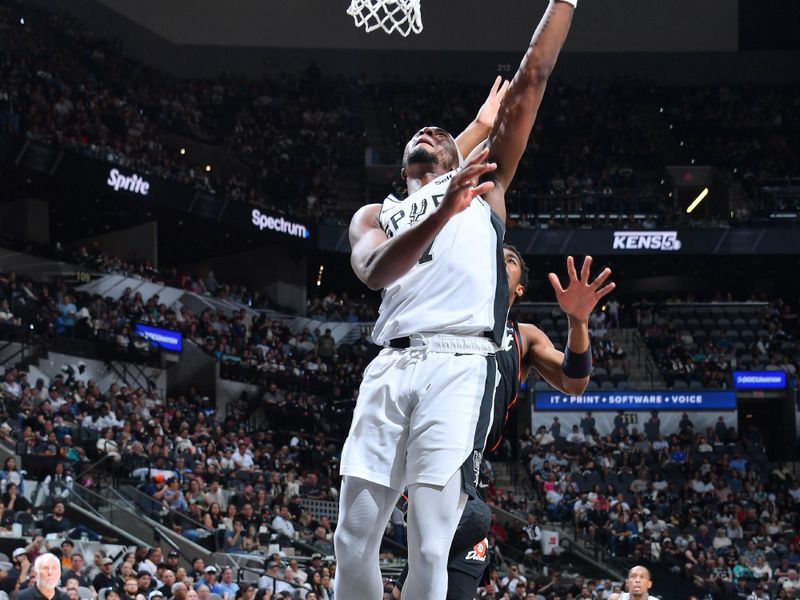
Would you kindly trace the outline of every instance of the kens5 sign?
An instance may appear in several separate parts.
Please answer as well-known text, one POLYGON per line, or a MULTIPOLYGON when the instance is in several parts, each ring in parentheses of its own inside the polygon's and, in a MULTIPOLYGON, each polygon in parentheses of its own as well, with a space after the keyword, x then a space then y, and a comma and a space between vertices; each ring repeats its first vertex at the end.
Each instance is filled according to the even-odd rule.
POLYGON ((681 249, 682 244, 678 237, 677 231, 614 231, 612 250, 644 250, 677 251, 681 249))

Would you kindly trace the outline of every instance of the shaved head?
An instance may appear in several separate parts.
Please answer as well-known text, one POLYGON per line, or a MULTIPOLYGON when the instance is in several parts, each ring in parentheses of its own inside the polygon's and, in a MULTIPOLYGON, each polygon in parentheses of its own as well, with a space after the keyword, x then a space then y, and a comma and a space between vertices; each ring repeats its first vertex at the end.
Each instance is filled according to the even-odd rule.
POLYGON ((642 574, 649 580, 653 580, 650 572, 645 566, 638 565, 631 568, 628 572, 628 579, 634 575, 634 571, 641 570, 642 574))

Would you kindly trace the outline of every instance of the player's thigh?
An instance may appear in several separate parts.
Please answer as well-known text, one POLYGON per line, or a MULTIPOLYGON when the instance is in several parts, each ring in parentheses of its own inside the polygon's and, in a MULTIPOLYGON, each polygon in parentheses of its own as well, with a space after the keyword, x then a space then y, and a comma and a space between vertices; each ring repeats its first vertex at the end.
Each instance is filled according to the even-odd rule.
POLYGON ((369 366, 364 375, 349 434, 343 449, 341 473, 358 477, 400 490, 406 480, 404 467, 410 409, 406 390, 409 374, 395 351, 383 351, 369 366))
POLYGON ((419 387, 419 397, 410 418, 408 445, 408 482, 444 485, 478 445, 481 451, 492 419, 492 405, 497 378, 496 362, 494 357, 471 354, 450 354, 439 353, 430 355, 418 376, 418 382, 423 381, 425 385, 419 387))

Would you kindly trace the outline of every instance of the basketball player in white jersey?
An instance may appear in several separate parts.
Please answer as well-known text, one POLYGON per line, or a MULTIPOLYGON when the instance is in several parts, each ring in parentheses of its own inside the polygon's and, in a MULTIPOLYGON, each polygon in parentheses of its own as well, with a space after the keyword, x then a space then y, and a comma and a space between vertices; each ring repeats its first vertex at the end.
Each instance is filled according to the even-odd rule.
POLYGON ((383 289, 383 298, 372 340, 386 347, 365 371, 352 424, 341 458, 342 483, 339 519, 334 539, 337 558, 336 596, 346 600, 379 600, 384 590, 378 560, 379 543, 399 493, 408 485, 410 509, 408 513, 409 576, 401 596, 406 600, 444 600, 447 588, 447 563, 450 545, 469 492, 475 494, 482 452, 475 449, 477 441, 485 441, 491 421, 497 368, 494 355, 502 342, 508 308, 507 285, 502 248, 505 218, 505 194, 525 148, 551 72, 568 33, 576 0, 552 0, 504 97, 485 145, 473 152, 460 171, 458 151, 452 135, 437 127, 423 127, 406 146, 402 172, 409 194, 405 200, 391 196, 381 205, 368 205, 357 212, 350 223, 351 263, 357 276, 372 289, 383 289), (470 477, 462 477, 462 466, 470 460, 470 477))
MULTIPOLYGON (((500 378, 495 394, 494 414, 486 446, 494 451, 500 444, 509 413, 516 404, 520 384, 526 379, 530 369, 534 369, 554 387, 567 394, 578 395, 583 393, 588 383, 592 364, 588 320, 598 302, 615 288, 613 281, 605 284, 612 271, 606 267, 593 281, 590 276, 592 257, 587 255, 579 274, 572 256, 567 258, 568 285, 564 290, 557 275, 550 273, 549 278, 560 307, 568 317, 568 343, 564 353, 558 350, 546 334, 533 324, 508 321, 507 327, 509 332, 504 341, 505 346, 496 353, 500 378)), ((487 564, 486 557, 491 510, 479 496, 468 501, 451 544, 448 566, 448 587, 446 600, 473 600, 487 564)), ((509 294, 509 308, 524 295, 528 285, 529 269, 518 250, 510 244, 504 244, 504 252, 509 294)), ((392 592, 392 598, 399 599, 407 574, 407 567, 399 577, 392 592)))
POLYGON ((629 570, 626 582, 626 592, 611 594, 608 600, 658 600, 658 598, 650 595, 649 592, 653 584, 651 575, 648 569, 642 566, 635 566, 629 570))

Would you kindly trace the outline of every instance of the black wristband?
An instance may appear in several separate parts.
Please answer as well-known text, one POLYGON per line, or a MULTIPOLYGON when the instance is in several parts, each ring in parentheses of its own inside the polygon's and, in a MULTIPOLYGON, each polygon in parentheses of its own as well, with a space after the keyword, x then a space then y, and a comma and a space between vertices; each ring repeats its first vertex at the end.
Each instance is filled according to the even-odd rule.
POLYGON ((575 379, 583 378, 590 375, 592 366, 592 355, 591 346, 584 353, 574 353, 567 347, 564 353, 564 358, 561 366, 564 373, 567 377, 575 379))

